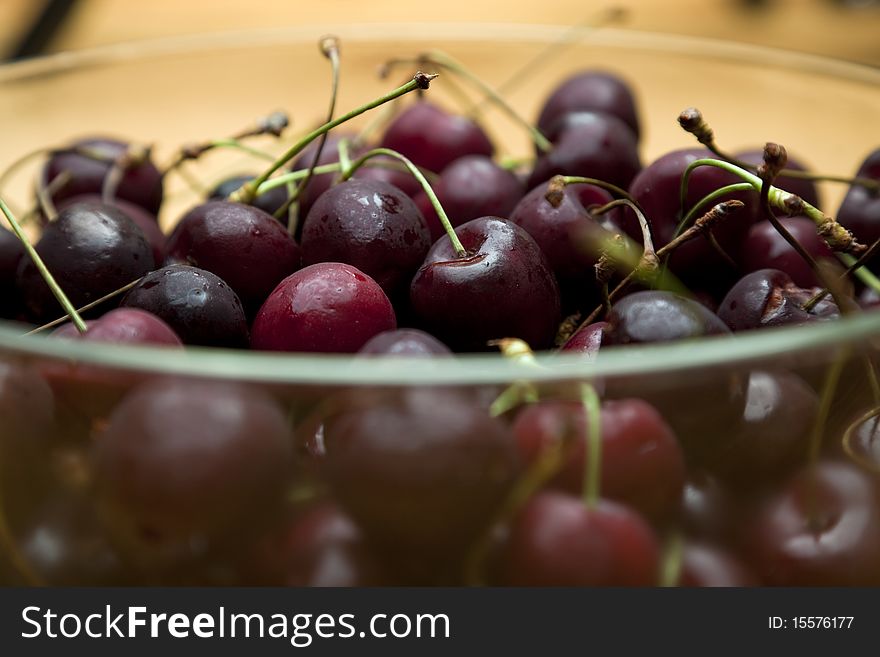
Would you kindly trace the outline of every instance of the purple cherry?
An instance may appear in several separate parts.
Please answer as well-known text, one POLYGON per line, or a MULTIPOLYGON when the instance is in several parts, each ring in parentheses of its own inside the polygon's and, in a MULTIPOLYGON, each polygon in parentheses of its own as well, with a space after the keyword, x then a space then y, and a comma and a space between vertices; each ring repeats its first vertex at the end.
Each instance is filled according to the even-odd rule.
POLYGON ((366 342, 358 353, 363 355, 376 356, 380 355, 414 357, 430 357, 451 355, 451 351, 447 346, 431 335, 418 329, 397 329, 379 333, 366 342))
POLYGON ((0 227, 0 319, 16 319, 21 312, 22 301, 16 283, 16 275, 19 264, 25 252, 20 240, 10 231, 0 227))
MULTIPOLYGON (((868 189, 859 185, 852 185, 846 195, 838 212, 837 219, 844 226, 853 232, 856 237, 862 242, 869 245, 880 238, 880 191, 868 189)), ((871 179, 880 182, 880 147, 869 154, 858 169, 857 176, 871 179)))
MULTIPOLYGON (((741 263, 745 272, 750 272, 762 269, 778 269, 788 274, 796 285, 805 288, 821 286, 821 283, 813 270, 768 220, 764 220, 756 223, 749 229, 741 263)), ((779 217, 780 223, 815 260, 834 258, 833 252, 818 234, 816 224, 809 218, 803 216, 779 217)))
POLYGON ((87 342, 101 342, 119 344, 144 344, 182 346, 182 340, 167 323, 152 313, 136 308, 117 308, 108 312, 98 319, 87 321, 87 333, 80 334, 71 323, 64 324, 52 333, 53 337, 61 337, 71 339, 80 339, 87 342))

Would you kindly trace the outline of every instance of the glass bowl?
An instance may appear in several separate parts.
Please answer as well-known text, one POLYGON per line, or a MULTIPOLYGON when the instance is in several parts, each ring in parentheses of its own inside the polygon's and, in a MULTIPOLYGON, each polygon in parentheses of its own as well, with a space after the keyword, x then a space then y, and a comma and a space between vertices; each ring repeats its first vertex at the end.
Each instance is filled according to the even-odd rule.
MULTIPOLYGON (((507 527, 541 477, 534 467, 512 466, 504 485, 483 457, 477 435, 465 436, 455 459, 431 442, 445 433, 475 432, 466 416, 478 409, 482 425, 499 395, 580 401, 586 382, 608 398, 647 398, 698 452, 729 441, 747 401, 728 402, 731 389, 742 396, 760 372, 796 374, 823 404, 819 419, 803 423, 799 445, 777 479, 730 482, 689 452, 688 482, 672 512, 652 526, 659 557, 657 583, 683 565, 681 546, 708 542, 759 571, 756 582, 779 583, 756 563, 746 530, 796 468, 816 458, 846 464, 876 479, 871 432, 855 422, 877 406, 867 366, 880 333, 880 313, 860 313, 838 321, 668 344, 607 350, 595 361, 559 354, 540 354, 535 363, 484 353, 423 361, 264 353, 198 348, 178 351, 81 343, 23 335, 23 326, 0 325, 0 365, 5 448, 2 495, 2 582, 33 584, 502 584, 521 581, 509 572, 507 527), (282 487, 269 498, 217 493, 216 504, 228 507, 228 519, 183 526, 162 524, 173 502, 139 499, 141 515, 128 517, 94 474, 107 430, 125 431, 121 406, 143 387, 175 391, 206 390, 229 396, 229 423, 236 424, 236 398, 270 398, 284 418, 293 456, 282 487), (377 421, 390 442, 410 441, 429 455, 411 462, 398 443, 385 463, 370 462, 365 478, 328 474, 322 441, 329 422, 377 421), (714 499, 737 512, 725 521, 714 499)), ((511 85, 504 95, 525 117, 534 117, 548 91, 568 74, 588 66, 612 70, 629 80, 636 92, 643 126, 642 159, 646 163, 668 150, 695 145, 675 124, 680 110, 699 106, 728 151, 778 141, 823 173, 850 174, 866 154, 865 132, 880 113, 880 71, 815 57, 715 41, 607 29, 572 32, 568 27, 422 24, 401 26, 361 25, 339 29, 344 62, 338 108, 351 108, 395 86, 376 74, 385 60, 438 47, 454 56, 491 84, 499 84, 555 43, 544 66, 511 85)), ((92 134, 120 135, 154 145, 157 161, 167 161, 181 144, 230 134, 278 107, 288 111, 299 134, 322 119, 329 87, 329 70, 316 43, 327 30, 315 27, 197 36, 68 53, 0 67, 2 148, 0 171, 28 151, 92 134)), ((528 156, 529 140, 502 111, 487 105, 481 117, 503 156, 528 156)), ((203 474, 198 457, 175 452, 151 466, 183 491, 203 474)), ((202 180, 214 181, 255 164, 239 153, 216 153, 194 168, 202 180)), ((198 196, 178 177, 169 183, 160 221, 167 229, 198 196)), ((31 203, 35 165, 22 167, 6 184, 2 197, 21 210, 31 203)), ((847 188, 821 183, 822 207, 833 214, 847 188)), ((454 108, 456 95, 441 75, 427 94, 454 108)), ((490 422, 508 439, 519 407, 490 422)), ((871 570, 832 579, 830 583, 877 583, 871 570)), ((225 482, 202 481, 200 494, 213 495, 225 482)), ((150 487, 129 463, 132 489, 150 487)), ((257 142, 266 149, 281 153, 288 140, 257 142)), ((788 583, 827 583, 816 575, 788 583)), ((651 496, 650 482, 644 481, 638 494, 651 496)))

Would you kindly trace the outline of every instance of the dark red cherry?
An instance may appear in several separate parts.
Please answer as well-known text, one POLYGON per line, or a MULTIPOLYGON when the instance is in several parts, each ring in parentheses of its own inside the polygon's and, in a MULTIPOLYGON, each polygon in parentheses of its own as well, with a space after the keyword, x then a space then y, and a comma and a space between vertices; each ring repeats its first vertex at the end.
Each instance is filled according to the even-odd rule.
POLYGON ((556 207, 546 199, 548 184, 542 183, 527 193, 519 202, 510 214, 510 220, 525 229, 535 240, 545 254, 563 290, 575 288, 570 291, 584 300, 597 296, 589 293, 595 289, 594 266, 598 260, 604 241, 611 238, 614 225, 592 217, 584 207, 584 202, 589 198, 589 205, 604 205, 612 200, 610 195, 600 188, 590 185, 566 185, 560 203, 556 207))
POLYGON ((251 345, 254 349, 276 351, 355 353, 374 335, 396 328, 396 317, 390 301, 379 285, 371 278, 351 265, 334 262, 328 262, 308 266, 283 280, 270 295, 257 314, 253 324, 251 345))
POLYGON ((774 326, 795 325, 835 318, 840 314, 832 298, 827 297, 808 312, 801 307, 817 292, 818 288, 802 288, 795 285, 790 276, 782 271, 771 269, 763 269, 744 276, 731 288, 719 306, 718 315, 734 332, 774 326))
MULTIPOLYGON (((155 215, 138 205, 121 199, 113 199, 109 204, 125 213, 143 232, 152 249, 155 264, 162 263, 165 257, 167 237, 162 231, 155 215)), ((66 199, 58 204, 57 210, 62 210, 77 203, 103 204, 104 202, 101 196, 97 194, 85 194, 66 199)))
POLYGON ((604 332, 608 326, 608 322, 595 322, 579 330, 571 336, 567 342, 560 349, 561 352, 567 352, 579 354, 583 354, 586 359, 595 360, 603 341, 604 332))
MULTIPOLYGON (((821 207, 816 183, 812 180, 785 176, 780 176, 773 182, 774 186, 799 196, 804 201, 815 207, 821 207)), ((756 166, 763 164, 763 148, 740 151, 733 154, 734 158, 756 166)), ((785 168, 805 172, 809 169, 789 153, 785 168)))
POLYGON ((254 313, 281 280, 298 269, 302 263, 300 247, 284 227, 270 215, 252 206, 225 201, 211 201, 195 207, 185 214, 168 239, 166 264, 186 264, 212 272, 225 281, 237 294, 248 314, 254 313))
MULTIPOLYGON (((307 214, 315 200, 321 196, 333 183, 339 173, 324 173, 311 176, 306 186, 298 198, 300 223, 302 226, 302 220, 307 214)), ((344 132, 338 133, 330 131, 315 166, 337 163, 339 159, 338 143, 343 139, 353 140, 357 136, 353 133, 344 132)), ((315 156, 321 140, 317 139, 310 143, 297 157, 290 167, 291 171, 301 171, 308 170, 315 161, 315 156)), ((350 157, 356 157, 360 152, 359 148, 350 148, 350 157)), ((301 180, 295 184, 300 185, 301 180)))
POLYGON ((25 251, 19 239, 12 232, 0 227, 0 319, 16 319, 22 311, 22 301, 16 283, 16 277, 18 268, 25 251))
POLYGON ((435 243, 413 280, 410 293, 412 307, 422 326, 457 351, 479 351, 487 349, 487 341, 508 337, 518 337, 538 350, 551 345, 558 325, 560 310, 558 286, 543 253, 526 231, 509 221, 496 217, 483 217, 469 222, 457 228, 456 232, 467 252, 465 256, 457 256, 449 239, 443 237, 435 243))
MULTIPOLYGON (((285 187, 278 187, 256 197, 249 204, 271 215, 280 209, 287 201, 289 197, 285 187)), ((244 185, 254 180, 256 176, 246 175, 236 175, 222 181, 211 190, 208 195, 208 201, 219 201, 226 200, 234 192, 244 185)), ((285 219, 282 223, 287 223, 285 219)))
POLYGON ((379 333, 365 343, 358 353, 366 355, 381 355, 415 357, 431 357, 448 355, 452 353, 450 349, 436 338, 426 332, 416 329, 397 329, 379 333))
POLYGON ((184 343, 168 324, 153 313, 137 308, 115 308, 97 319, 87 322, 88 331, 82 334, 69 322, 53 332, 53 337, 73 338, 89 342, 104 342, 120 344, 146 344, 180 346, 184 343))
POLYGON ((684 488, 680 510, 680 525, 685 534, 689 537, 723 545, 731 543, 740 529, 742 513, 741 493, 734 494, 718 477, 701 470, 692 469, 684 488))
MULTIPOLYGON (((512 172, 499 166, 489 157, 482 155, 466 155, 454 161, 443 170, 437 180, 432 183, 433 190, 453 226, 457 226, 483 216, 509 217, 512 210, 523 194, 522 184, 512 172)), ((427 221, 431 233, 432 243, 444 235, 444 230, 436 213, 426 194, 422 190, 413 197, 427 221)))
POLYGON ((541 492, 527 502, 513 521, 504 556, 504 583, 513 586, 654 586, 657 582, 659 563, 659 548, 651 527, 637 514, 624 505, 605 500, 590 508, 579 498, 556 492, 541 492))
MULTIPOLYGON (((820 281, 812 269, 770 222, 765 220, 755 223, 749 230, 741 262, 744 272, 750 272, 765 269, 775 269, 783 271, 790 276, 796 286, 807 288, 822 286, 820 281)), ((833 259, 833 253, 822 238, 817 233, 816 224, 809 218, 802 216, 780 217, 779 222, 815 260, 833 259)))
POLYGON ((223 280, 211 272, 184 265, 173 265, 164 267, 145 276, 122 300, 121 306, 145 310, 157 316, 169 325, 185 344, 234 348, 242 348, 248 345, 248 328, 245 313, 238 296, 223 280))
MULTIPOLYGON (((116 208, 101 204, 83 203, 71 206, 60 212, 56 220, 47 225, 36 245, 36 249, 59 285, 75 307, 83 306, 138 279, 154 268, 152 250, 143 233, 129 217, 116 208)), ((25 300, 30 317, 37 321, 50 321, 65 314, 31 259, 23 258, 18 269, 18 286, 25 300)))
POLYGON ((592 177, 626 188, 641 169, 637 140, 630 128, 622 121, 613 115, 591 112, 580 116, 578 121, 561 130, 552 150, 539 157, 528 180, 528 188, 532 188, 558 174, 592 177))
POLYGON ((808 454, 807 444, 818 412, 819 401, 816 394, 803 379, 791 373, 755 371, 750 374, 745 408, 740 426, 725 440, 720 442, 710 461, 712 470, 722 475, 727 481, 751 488, 760 483, 776 481, 802 463, 808 454))
MULTIPOLYGON (((56 151, 45 164, 41 174, 41 184, 47 185, 64 171, 71 177, 51 198, 57 203, 67 198, 84 194, 101 194, 105 179, 116 159, 125 154, 129 147, 129 143, 109 138, 97 137, 75 141, 70 147, 56 151), (94 152, 99 158, 94 158, 74 152, 73 148, 82 149, 94 152)), ((148 158, 142 163, 126 169, 117 188, 115 196, 140 206, 157 216, 163 199, 163 175, 148 158)))
MULTIPOLYGON (((638 399, 606 401, 601 408, 601 492, 604 497, 626 504, 651 519, 662 523, 678 510, 685 479, 684 456, 675 435, 660 415, 650 404, 638 399)), ((546 401, 529 406, 518 415, 513 428, 519 447, 526 460, 532 461, 554 443, 567 438, 575 442, 568 450, 562 468, 554 481, 555 485, 576 496, 582 493, 587 456, 585 448, 587 430, 583 406, 575 402, 546 401)))
POLYGON ((507 428, 464 394, 439 388, 405 388, 395 391, 360 391, 345 398, 325 421, 325 471, 337 501, 376 543, 400 550, 416 549, 418 554, 447 559, 471 543, 493 518, 519 469, 515 446, 507 428))
POLYGON ((263 546, 263 560, 271 564, 277 571, 275 584, 287 586, 336 587, 377 586, 387 582, 387 578, 357 525, 336 505, 330 502, 322 502, 308 509, 296 518, 277 536, 263 546))
POLYGON ((455 160, 465 155, 473 154, 491 157, 495 148, 481 127, 468 118, 452 114, 425 100, 420 100, 400 112, 388 126, 381 142, 381 146, 394 150, 406 156, 419 166, 436 173, 440 172, 455 160))
MULTIPOLYGON (((655 247, 660 248, 672 240, 677 226, 683 215, 680 205, 680 185, 686 167, 697 159, 714 157, 707 149, 698 148, 672 151, 662 156, 644 168, 632 182, 629 191, 642 208, 650 222, 655 247)), ((705 239, 694 239, 678 247, 670 258, 670 268, 688 283, 697 283, 702 290, 709 286, 719 289, 726 289, 737 274, 727 268, 720 256, 705 239)), ((746 203, 745 207, 713 229, 713 234, 722 248, 735 262, 739 262, 747 232, 759 215, 757 192, 748 191, 725 196, 715 202, 736 199, 746 203)), ((690 174, 685 212, 689 210, 702 198, 718 188, 743 181, 737 177, 716 167, 701 166, 690 174)), ((641 242, 641 230, 634 214, 626 210, 620 226, 634 239, 641 242)), ((712 205, 704 207, 704 212, 710 209, 712 205)))
POLYGON ((432 242, 426 221, 412 200, 399 189, 388 183, 370 180, 351 179, 330 188, 315 201, 303 224, 301 239, 304 265, 311 265, 324 262, 343 262, 355 267, 375 280, 389 296, 395 296, 398 291, 409 285, 413 275, 422 263, 432 242))
POLYGON ((880 508, 876 478, 851 465, 827 461, 805 467, 762 505, 747 529, 746 540, 751 565, 767 584, 789 586, 877 586, 880 582, 880 508))
POLYGON ((761 585, 758 579, 750 569, 733 555, 718 547, 708 544, 687 541, 683 547, 680 578, 677 585, 687 587, 749 587, 761 585))
MULTIPOLYGON (((880 191, 868 189, 858 185, 852 185, 847 193, 838 211, 837 218, 840 223, 854 233, 861 243, 870 245, 880 237, 880 191)), ((880 147, 869 154, 860 166, 856 175, 880 182, 880 147)))
POLYGON ((282 490, 291 473, 292 440, 284 411, 259 388, 227 383, 184 380, 154 380, 134 390, 114 411, 95 445, 95 474, 97 487, 114 523, 149 541, 168 537, 235 532, 264 515, 281 500, 282 490))
POLYGON ((538 129, 550 139, 554 140, 551 135, 553 124, 566 114, 583 111, 604 112, 615 116, 624 122, 638 139, 641 132, 633 93, 629 85, 616 75, 608 72, 588 70, 580 72, 568 78, 554 89, 543 105, 537 123, 538 129))

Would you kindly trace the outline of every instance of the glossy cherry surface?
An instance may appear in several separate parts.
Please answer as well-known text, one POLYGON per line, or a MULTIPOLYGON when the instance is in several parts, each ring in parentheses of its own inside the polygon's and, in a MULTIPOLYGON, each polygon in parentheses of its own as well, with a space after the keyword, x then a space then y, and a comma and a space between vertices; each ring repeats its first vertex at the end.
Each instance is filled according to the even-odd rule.
POLYGON ((342 263, 327 262, 309 266, 284 279, 271 294, 257 314, 252 326, 251 346, 255 349, 275 351, 355 353, 374 335, 396 328, 396 317, 390 301, 381 288, 374 280, 353 266, 342 263))
MULTIPOLYGON (((768 220, 756 222, 750 229, 746 238, 747 248, 743 249, 742 264, 745 273, 764 269, 775 269, 783 271, 790 276, 795 285, 805 288, 821 286, 821 282, 816 274, 800 255, 775 228, 768 220)), ((779 222, 814 260, 833 259, 834 254, 817 232, 816 224, 809 218, 802 216, 780 217, 779 222)))
POLYGON ((366 342, 358 353, 364 355, 380 356, 378 355, 415 357, 430 357, 450 355, 451 351, 447 346, 431 335, 418 329, 396 329, 378 334, 366 342))

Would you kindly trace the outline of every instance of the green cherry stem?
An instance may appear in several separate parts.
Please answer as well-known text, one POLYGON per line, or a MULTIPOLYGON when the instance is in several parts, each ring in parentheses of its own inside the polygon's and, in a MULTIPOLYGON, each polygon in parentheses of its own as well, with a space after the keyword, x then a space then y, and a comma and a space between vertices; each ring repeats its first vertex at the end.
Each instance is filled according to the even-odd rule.
POLYGON ((408 158, 393 150, 385 148, 378 148, 369 151, 355 160, 350 167, 341 177, 342 181, 349 179, 365 162, 374 157, 382 155, 392 157, 401 161, 410 173, 419 183, 427 196, 452 244, 457 256, 462 258, 468 254, 461 243, 447 215, 435 193, 422 172, 408 158))
POLYGON ((238 202, 249 203, 255 198, 257 189, 265 182, 279 169, 301 152, 307 145, 317 138, 336 127, 368 111, 418 89, 428 89, 431 81, 436 78, 438 74, 426 74, 420 71, 416 73, 410 81, 386 94, 346 113, 339 117, 320 126, 303 137, 290 147, 286 152, 258 177, 252 181, 245 184, 230 194, 229 200, 238 202))
POLYGON ((548 188, 545 197, 548 202, 554 207, 558 207, 562 200, 565 186, 576 184, 590 184, 601 188, 622 199, 626 199, 641 210, 637 202, 629 192, 611 183, 598 179, 588 177, 556 175, 552 177, 548 183, 548 188))
MULTIPOLYGON (((819 209, 804 201, 797 196, 771 185, 768 191, 768 200, 774 207, 787 211, 793 207, 815 222, 820 235, 824 238, 839 260, 848 268, 856 263, 857 259, 853 254, 860 255, 865 249, 864 245, 859 244, 849 231, 819 209)), ((759 177, 732 163, 710 158, 701 158, 688 165, 682 178, 681 189, 681 198, 686 200, 689 177, 694 170, 701 166, 713 166, 729 172, 750 183, 755 191, 760 192, 763 183, 759 177)), ((880 293, 880 279, 863 266, 855 269, 854 274, 866 285, 880 293)))
POLYGON ((0 197, 0 208, 17 237, 20 241, 39 272, 62 307, 70 318, 79 332, 84 334, 87 330, 87 326, 66 295, 55 280, 36 250, 32 245, 18 222, 4 201, 0 197))
MULTIPOLYGON (((83 313, 113 298, 129 291, 143 279, 139 278, 77 309, 77 313, 83 313)), ((43 325, 39 326, 24 334, 24 336, 29 336, 37 334, 65 323, 71 318, 67 314, 43 325)))
POLYGON ((669 535, 665 543, 661 566, 659 585, 662 587, 676 587, 680 585, 682 571, 684 550, 684 538, 681 532, 674 528, 669 535))
POLYGON ((595 508, 600 498, 602 446, 601 427, 601 406, 599 397, 593 385, 589 383, 581 383, 580 388, 581 402, 584 410, 587 430, 586 441, 586 455, 584 471, 583 488, 584 502, 588 508, 595 508))

